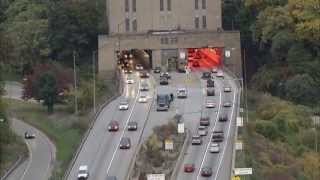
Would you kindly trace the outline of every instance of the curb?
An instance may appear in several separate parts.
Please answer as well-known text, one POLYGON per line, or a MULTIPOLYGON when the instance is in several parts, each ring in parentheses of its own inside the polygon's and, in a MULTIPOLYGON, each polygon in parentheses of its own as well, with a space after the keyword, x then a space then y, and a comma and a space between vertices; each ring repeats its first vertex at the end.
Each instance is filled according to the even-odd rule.
POLYGON ((27 158, 27 156, 19 156, 19 157, 16 161, 11 167, 10 169, 6 171, 6 173, 2 176, 0 180, 5 180, 14 170, 24 162, 27 158))
POLYGON ((87 139, 94 125, 97 118, 105 107, 111 102, 113 101, 121 95, 123 91, 123 82, 122 84, 123 79, 120 72, 117 69, 116 74, 116 80, 118 92, 101 105, 97 111, 93 116, 93 120, 90 122, 89 127, 83 137, 78 148, 71 161, 64 175, 63 179, 67 180, 68 176, 69 176, 73 166, 74 166, 75 162, 79 155, 81 151, 83 146, 87 139))

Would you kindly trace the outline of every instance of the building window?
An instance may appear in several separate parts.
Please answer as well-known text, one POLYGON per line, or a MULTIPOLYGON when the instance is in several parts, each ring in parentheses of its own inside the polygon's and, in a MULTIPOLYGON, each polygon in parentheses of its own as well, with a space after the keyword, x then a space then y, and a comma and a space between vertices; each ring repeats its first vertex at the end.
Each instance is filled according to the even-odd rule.
POLYGON ((160 0, 160 11, 164 11, 164 0, 160 0))
POLYGON ((133 12, 136 12, 136 0, 132 0, 132 8, 133 12))
POLYGON ((195 8, 196 10, 199 9, 199 0, 195 0, 195 8))
POLYGON ((202 9, 206 9, 206 0, 202 0, 202 9))
POLYGON ((125 0, 125 12, 129 12, 129 0, 125 0))
POLYGON ((195 28, 198 29, 199 29, 199 17, 195 17, 195 28))
POLYGON ((202 23, 202 28, 205 29, 207 28, 207 25, 206 16, 204 16, 202 17, 203 25, 202 23))
POLYGON ((170 11, 171 11, 171 0, 167 0, 167 10, 170 11))
POLYGON ((125 28, 126 32, 129 32, 130 30, 130 21, 127 17, 125 20, 125 28))
POLYGON ((132 22, 132 28, 134 32, 137 32, 137 20, 135 18, 132 22))

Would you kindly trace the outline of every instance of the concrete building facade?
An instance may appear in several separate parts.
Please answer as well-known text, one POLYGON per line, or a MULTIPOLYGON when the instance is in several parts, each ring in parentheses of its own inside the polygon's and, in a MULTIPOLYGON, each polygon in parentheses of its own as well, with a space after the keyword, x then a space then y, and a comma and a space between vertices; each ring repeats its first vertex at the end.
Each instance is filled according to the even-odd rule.
POLYGON ((239 32, 231 32, 223 31, 222 27, 221 8, 221 0, 107 0, 106 4, 109 29, 109 35, 103 35, 99 36, 99 72, 108 71, 116 68, 117 64, 116 55, 116 51, 135 49, 147 49, 152 50, 152 66, 161 66, 165 65, 163 55, 174 50, 179 51, 183 51, 187 48, 216 47, 222 48, 228 55, 223 58, 223 63, 231 68, 236 74, 241 75, 241 57, 240 36, 239 32))

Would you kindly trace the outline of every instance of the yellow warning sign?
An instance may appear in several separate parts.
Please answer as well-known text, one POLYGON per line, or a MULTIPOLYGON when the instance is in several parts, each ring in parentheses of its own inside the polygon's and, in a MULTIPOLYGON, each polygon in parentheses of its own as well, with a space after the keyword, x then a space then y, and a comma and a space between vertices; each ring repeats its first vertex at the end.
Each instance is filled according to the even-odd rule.
POLYGON ((232 180, 241 180, 240 177, 241 176, 234 176, 233 175, 232 180))

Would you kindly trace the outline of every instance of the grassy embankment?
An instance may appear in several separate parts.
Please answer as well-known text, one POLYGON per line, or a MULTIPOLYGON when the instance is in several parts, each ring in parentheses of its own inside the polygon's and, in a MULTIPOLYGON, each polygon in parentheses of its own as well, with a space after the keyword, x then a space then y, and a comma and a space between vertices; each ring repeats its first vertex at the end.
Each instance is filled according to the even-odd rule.
MULTIPOLYGON (((269 95, 255 92, 250 92, 248 97, 249 107, 249 122, 244 129, 240 129, 239 134, 239 139, 242 139, 244 143, 244 152, 237 151, 236 163, 236 167, 253 167, 253 176, 246 176, 246 180, 295 180, 314 180, 320 177, 320 154, 315 152, 315 139, 316 131, 312 119, 312 112, 310 108, 304 106, 296 105, 291 103, 269 95)), ((316 129, 319 133, 320 128, 316 129)), ((320 137, 318 133, 318 140, 320 137)))
MULTIPOLYGON (((65 105, 56 105, 54 113, 49 115, 46 111, 46 107, 39 104, 27 102, 6 99, 5 101, 8 105, 8 112, 11 117, 15 117, 24 121, 36 127, 45 133, 54 143, 56 145, 57 151, 56 157, 57 159, 54 170, 52 179, 62 179, 64 173, 68 166, 73 154, 79 145, 82 137, 88 127, 90 120, 92 120, 92 115, 91 109, 89 109, 78 117, 75 116, 69 106, 65 105)), ((114 81, 108 81, 107 86, 103 86, 103 88, 97 89, 97 104, 101 104, 114 95, 116 89, 114 81)))

